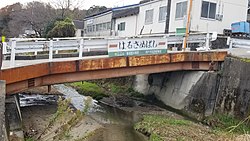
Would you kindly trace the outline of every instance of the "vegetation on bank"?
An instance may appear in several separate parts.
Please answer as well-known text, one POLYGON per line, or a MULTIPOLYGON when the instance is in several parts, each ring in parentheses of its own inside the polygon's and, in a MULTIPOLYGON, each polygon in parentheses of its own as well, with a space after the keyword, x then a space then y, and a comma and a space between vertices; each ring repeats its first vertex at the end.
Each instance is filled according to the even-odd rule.
POLYGON ((231 116, 225 115, 215 115, 207 118, 205 121, 210 127, 204 127, 203 125, 197 124, 187 120, 183 119, 174 119, 170 117, 167 117, 155 115, 145 115, 142 121, 137 123, 134 127, 137 130, 150 137, 150 141, 157 141, 174 140, 178 141, 191 140, 229 140, 237 138, 241 135, 245 135, 250 133, 250 129, 249 122, 250 116, 244 120, 239 120, 231 116))
POLYGON ((216 114, 214 115, 209 117, 205 119, 205 123, 209 125, 215 132, 222 133, 239 134, 249 134, 250 132, 250 127, 249 123, 250 119, 250 116, 243 120, 240 120, 229 115, 216 114))
POLYGON ((124 82, 119 82, 119 80, 115 81, 112 82, 112 81, 108 79, 108 80, 91 81, 87 81, 71 83, 70 86, 74 87, 78 92, 79 93, 86 96, 90 96, 97 100, 99 100, 105 97, 120 95, 125 95, 136 98, 144 98, 143 94, 140 93, 133 90, 132 85, 128 83, 124 82))

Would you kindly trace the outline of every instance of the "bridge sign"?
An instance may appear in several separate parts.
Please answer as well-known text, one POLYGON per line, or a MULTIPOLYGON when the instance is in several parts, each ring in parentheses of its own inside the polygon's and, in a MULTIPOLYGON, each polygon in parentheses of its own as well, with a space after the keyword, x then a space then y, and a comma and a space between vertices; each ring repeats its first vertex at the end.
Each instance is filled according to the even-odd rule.
POLYGON ((162 38, 135 38, 131 39, 125 39, 123 40, 119 39, 109 40, 108 45, 108 51, 109 57, 120 56, 135 56, 151 54, 162 54, 167 53, 167 46, 166 39, 162 38))

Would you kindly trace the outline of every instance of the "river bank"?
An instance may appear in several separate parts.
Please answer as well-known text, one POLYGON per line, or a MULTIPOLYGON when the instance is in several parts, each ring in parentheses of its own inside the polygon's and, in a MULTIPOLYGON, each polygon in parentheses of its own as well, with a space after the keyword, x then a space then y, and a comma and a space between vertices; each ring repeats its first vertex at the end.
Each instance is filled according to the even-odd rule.
MULTIPOLYGON (((78 112, 76 107, 84 108, 85 104, 82 100, 85 97, 80 95, 68 85, 60 85, 54 87, 58 93, 63 94, 66 98, 71 99, 71 103, 70 107, 74 106, 74 110, 66 111, 69 109, 64 106, 66 112, 65 117, 60 120, 54 120, 53 126, 48 126, 57 114, 59 107, 58 98, 52 103, 38 106, 24 107, 22 108, 22 112, 24 124, 25 135, 29 141, 38 140, 73 140, 100 141, 144 141, 148 140, 152 141, 177 140, 195 140, 199 141, 208 140, 228 140, 249 139, 249 136, 241 132, 239 133, 229 133, 225 130, 217 130, 211 127, 217 126, 216 122, 220 123, 220 121, 213 121, 214 117, 206 122, 210 127, 198 122, 193 122, 187 119, 187 118, 163 108, 148 103, 146 97, 142 97, 142 95, 133 91, 129 87, 112 83, 104 84, 109 87, 99 87, 99 84, 95 82, 78 82, 77 85, 86 84, 82 87, 78 87, 78 92, 88 91, 88 95, 97 91, 104 95, 99 102, 93 101, 92 105, 88 113, 80 114, 79 115, 76 122, 71 123, 72 119, 78 112), (64 132, 61 128, 69 129, 68 132, 64 132), (70 126, 65 126, 65 123, 70 123, 70 126), (109 92, 108 96, 105 92, 109 92)), ((231 125, 237 125, 237 121, 235 123, 231 125)), ((52 96, 59 97, 58 95, 54 95, 52 96)), ((77 89, 75 84, 74 88, 77 89)))

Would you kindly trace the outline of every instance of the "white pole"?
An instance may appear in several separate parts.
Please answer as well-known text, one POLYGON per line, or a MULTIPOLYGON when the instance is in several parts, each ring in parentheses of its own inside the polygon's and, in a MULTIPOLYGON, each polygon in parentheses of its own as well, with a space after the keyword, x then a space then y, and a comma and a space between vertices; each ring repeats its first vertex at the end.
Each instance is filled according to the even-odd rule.
POLYGON ((16 45, 16 40, 12 40, 11 45, 11 59, 10 66, 13 67, 15 66, 15 55, 16 51, 15 53, 16 45))
POLYGON ((1 43, 3 44, 3 54, 7 54, 7 43, 5 42, 1 43))
POLYGON ((232 40, 228 41, 230 42, 229 47, 229 53, 231 54, 232 53, 233 45, 233 41, 232 40))
POLYGON ((38 52, 36 51, 35 50, 34 55, 37 56, 38 52))
POLYGON ((80 45, 79 48, 80 46, 79 53, 79 59, 83 58, 82 57, 83 49, 84 44, 83 46, 84 40, 82 38, 80 41, 80 45))
POLYGON ((49 61, 52 61, 53 59, 53 40, 50 40, 49 49, 49 61))
POLYGON ((209 43, 210 42, 209 37, 209 33, 207 33, 206 40, 206 51, 210 50, 209 43))

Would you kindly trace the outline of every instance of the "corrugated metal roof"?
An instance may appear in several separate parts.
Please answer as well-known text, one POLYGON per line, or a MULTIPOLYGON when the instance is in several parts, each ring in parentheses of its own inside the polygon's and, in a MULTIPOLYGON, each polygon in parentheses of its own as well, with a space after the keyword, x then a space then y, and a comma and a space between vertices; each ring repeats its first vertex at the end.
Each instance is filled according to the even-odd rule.
POLYGON ((114 12, 122 10, 124 10, 132 8, 139 7, 139 4, 134 4, 132 5, 128 5, 120 7, 111 8, 106 10, 92 15, 85 17, 85 20, 90 18, 93 17, 103 14, 111 12, 111 11, 114 12))
POLYGON ((117 10, 113 12, 113 14, 112 18, 119 18, 129 16, 135 15, 139 14, 139 6, 136 7, 128 8, 127 9, 117 10))

